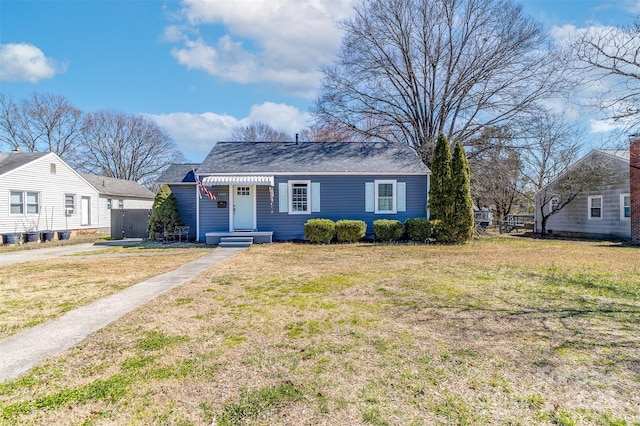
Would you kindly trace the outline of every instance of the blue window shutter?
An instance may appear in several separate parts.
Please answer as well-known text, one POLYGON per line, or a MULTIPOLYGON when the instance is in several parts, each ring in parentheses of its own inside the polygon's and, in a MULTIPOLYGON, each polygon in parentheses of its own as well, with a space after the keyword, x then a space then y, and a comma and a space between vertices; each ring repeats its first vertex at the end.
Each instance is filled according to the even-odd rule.
POLYGON ((365 211, 368 212, 374 212, 375 202, 375 192, 374 183, 372 182, 366 182, 365 185, 365 211))
POLYGON ((286 183, 279 183, 278 186, 279 209, 279 212, 283 213, 287 213, 288 211, 288 183, 284 182, 286 183))
POLYGON ((314 212, 320 212, 320 182, 312 182, 311 185, 311 211, 314 212))
POLYGON ((406 182, 397 182, 396 187, 397 192, 396 201, 397 212, 402 212, 406 211, 406 182))

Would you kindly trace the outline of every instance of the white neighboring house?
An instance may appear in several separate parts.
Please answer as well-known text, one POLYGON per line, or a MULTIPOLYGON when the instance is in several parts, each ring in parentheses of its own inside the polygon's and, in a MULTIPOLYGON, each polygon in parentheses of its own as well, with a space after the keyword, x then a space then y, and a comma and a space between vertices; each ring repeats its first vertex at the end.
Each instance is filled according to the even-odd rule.
POLYGON ((0 234, 22 233, 26 231, 37 231, 50 230, 54 231, 67 230, 85 232, 95 232, 98 228, 98 190, 54 153, 48 152, 13 152, 0 154, 0 234))
POLYGON ((113 178, 88 174, 83 174, 82 177, 92 184, 99 194, 98 218, 99 232, 111 233, 111 211, 114 209, 122 210, 145 209, 151 209, 156 195, 148 189, 134 181, 113 178))
MULTIPOLYGON (((630 150, 593 150, 571 166, 570 170, 583 167, 591 162, 598 164, 606 164, 609 171, 607 175, 588 185, 570 202, 548 219, 546 226, 547 234, 569 237, 582 237, 598 239, 620 239, 627 240, 631 239, 631 215, 630 164, 630 150)), ((535 214, 536 228, 537 232, 541 232, 541 205, 545 198, 544 194, 548 187, 552 190, 554 185, 561 181, 562 177, 536 193, 535 201, 536 205, 535 214)), ((549 212, 556 200, 552 197, 546 197, 547 204, 542 207, 549 212)))

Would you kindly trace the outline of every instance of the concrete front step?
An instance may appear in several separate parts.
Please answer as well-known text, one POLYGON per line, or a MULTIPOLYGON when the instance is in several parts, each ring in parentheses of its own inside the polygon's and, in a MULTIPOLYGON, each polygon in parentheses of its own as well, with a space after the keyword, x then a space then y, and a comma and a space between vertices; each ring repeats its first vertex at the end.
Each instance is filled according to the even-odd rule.
POLYGON ((250 247, 253 243, 253 237, 220 237, 219 247, 250 247))

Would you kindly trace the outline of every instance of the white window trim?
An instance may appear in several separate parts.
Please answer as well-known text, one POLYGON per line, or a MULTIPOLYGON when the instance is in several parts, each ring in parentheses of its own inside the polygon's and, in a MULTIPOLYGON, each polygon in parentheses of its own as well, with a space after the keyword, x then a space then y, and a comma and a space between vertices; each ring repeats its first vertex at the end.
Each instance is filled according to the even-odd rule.
POLYGON ((24 210, 26 215, 40 215, 41 203, 41 193, 37 191, 25 191, 24 195, 24 210), (37 196, 36 212, 34 213, 29 213, 28 208, 29 207, 28 196, 31 192, 31 194, 36 194, 37 196))
POLYGON ((310 180, 288 180, 288 214, 301 214, 310 215, 312 211, 312 205, 311 207, 312 199, 312 186, 310 180), (305 184, 307 187, 307 210, 303 211, 293 211, 293 193, 292 189, 294 184, 305 184))
POLYGON ((624 194, 620 194, 620 219, 624 221, 630 221, 631 217, 625 217, 624 214, 624 198, 626 197, 630 197, 630 193, 622 193, 624 194))
POLYGON ((76 195, 74 194, 70 194, 66 193, 63 198, 63 202, 64 210, 66 216, 72 216, 75 214, 76 210, 76 195), (72 197, 73 202, 70 211, 68 210, 66 200, 67 197, 72 197))
POLYGON ((603 195, 597 195, 595 196, 589 196, 588 199, 588 219, 591 220, 602 220, 604 215, 603 195), (600 216, 598 217, 594 217, 590 214, 592 214, 592 201, 596 199, 600 199, 600 216))
POLYGON ((374 180, 374 214, 397 214, 397 180, 374 180), (379 184, 392 184, 392 192, 393 190, 392 199, 393 206, 392 210, 379 210, 379 184))
POLYGON ((10 190, 9 193, 9 215, 12 216, 24 216, 26 212, 25 201, 25 193, 24 191, 16 190, 10 190), (13 193, 21 193, 22 196, 21 203, 22 212, 18 213, 13 213, 11 210, 12 205, 17 203, 12 203, 12 199, 11 198, 13 193))
POLYGON ((35 216, 40 214, 41 209, 42 197, 41 192, 37 191, 21 190, 9 190, 9 203, 8 207, 9 215, 14 217, 21 216, 35 216), (12 203, 11 202, 11 193, 22 193, 22 202, 21 200, 22 208, 22 213, 12 213, 11 210, 12 203), (29 203, 28 202, 28 194, 37 194, 37 212, 33 213, 29 213, 28 210, 29 203))

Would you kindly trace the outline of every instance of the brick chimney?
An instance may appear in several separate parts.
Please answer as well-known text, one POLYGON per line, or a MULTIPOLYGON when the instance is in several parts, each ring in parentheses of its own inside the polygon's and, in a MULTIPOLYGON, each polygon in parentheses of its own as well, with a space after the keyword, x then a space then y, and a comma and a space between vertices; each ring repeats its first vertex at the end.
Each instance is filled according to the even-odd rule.
POLYGON ((631 209, 631 243, 635 245, 640 245, 640 135, 634 135, 630 144, 630 187, 631 209))

